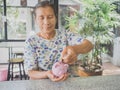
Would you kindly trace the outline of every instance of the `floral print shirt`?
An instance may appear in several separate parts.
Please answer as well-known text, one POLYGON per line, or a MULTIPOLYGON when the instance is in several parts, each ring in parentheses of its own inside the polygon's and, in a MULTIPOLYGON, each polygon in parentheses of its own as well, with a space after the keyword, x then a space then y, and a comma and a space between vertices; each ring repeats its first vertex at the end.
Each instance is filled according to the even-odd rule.
POLYGON ((61 53, 64 47, 66 47, 68 45, 73 45, 80 44, 82 41, 83 40, 79 35, 71 33, 70 31, 66 30, 61 30, 61 31, 57 29, 56 30, 56 34, 54 38, 50 40, 47 40, 43 38, 38 36, 39 35, 33 35, 27 39, 26 38, 25 45, 25 50, 24 55, 25 65, 27 70, 51 70, 52 66, 55 62, 60 61, 61 55, 61 53))

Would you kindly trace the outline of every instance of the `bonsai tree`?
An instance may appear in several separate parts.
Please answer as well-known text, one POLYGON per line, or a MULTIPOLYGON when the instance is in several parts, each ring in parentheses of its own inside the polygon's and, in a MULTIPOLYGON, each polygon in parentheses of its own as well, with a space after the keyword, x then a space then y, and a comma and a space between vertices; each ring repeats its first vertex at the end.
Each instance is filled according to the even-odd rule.
POLYGON ((80 3, 83 7, 83 12, 80 12, 74 9, 71 9, 75 11, 74 15, 70 17, 66 17, 67 22, 66 27, 67 28, 71 29, 70 30, 75 32, 81 35, 86 38, 91 37, 92 37, 92 41, 94 45, 94 49, 89 53, 85 55, 83 55, 83 57, 82 61, 83 61, 81 66, 87 71, 94 72, 100 71, 101 69, 102 64, 101 53, 103 53, 107 52, 105 48, 101 46, 103 45, 101 44, 107 44, 111 42, 114 36, 113 29, 113 27, 116 27, 119 23, 119 18, 115 10, 116 7, 115 6, 112 1, 114 0, 109 1, 111 0, 74 0, 80 3))

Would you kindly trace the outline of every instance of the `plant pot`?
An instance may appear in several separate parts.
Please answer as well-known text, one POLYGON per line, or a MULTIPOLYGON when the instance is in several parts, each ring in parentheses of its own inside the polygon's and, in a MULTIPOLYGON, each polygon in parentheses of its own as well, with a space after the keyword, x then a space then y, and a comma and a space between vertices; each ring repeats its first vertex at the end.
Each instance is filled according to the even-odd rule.
POLYGON ((101 70, 97 72, 90 72, 83 70, 85 69, 78 68, 78 70, 77 74, 81 77, 96 76, 101 75, 102 75, 102 70, 101 70))

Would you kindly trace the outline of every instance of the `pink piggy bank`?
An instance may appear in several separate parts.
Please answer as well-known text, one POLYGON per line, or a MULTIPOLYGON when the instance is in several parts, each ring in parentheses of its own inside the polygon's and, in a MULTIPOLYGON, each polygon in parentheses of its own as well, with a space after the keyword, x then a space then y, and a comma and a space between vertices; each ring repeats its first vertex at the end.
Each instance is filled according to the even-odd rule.
POLYGON ((62 62, 57 62, 53 64, 52 68, 52 72, 55 76, 60 77, 61 75, 66 73, 68 69, 69 65, 62 62))

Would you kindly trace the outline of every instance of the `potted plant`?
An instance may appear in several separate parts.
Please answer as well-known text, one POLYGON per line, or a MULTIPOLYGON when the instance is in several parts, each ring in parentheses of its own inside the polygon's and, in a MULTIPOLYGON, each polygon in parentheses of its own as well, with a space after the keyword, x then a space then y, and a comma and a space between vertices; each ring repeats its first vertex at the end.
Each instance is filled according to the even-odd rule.
POLYGON ((86 38, 91 37, 92 39, 93 45, 94 43, 94 48, 91 52, 84 55, 83 54, 82 63, 80 66, 79 71, 80 77, 82 73, 83 74, 86 76, 89 75, 94 75, 101 74, 102 72, 102 61, 101 54, 107 52, 105 48, 101 46, 103 45, 101 44, 109 44, 107 43, 112 42, 112 39, 114 35, 113 30, 113 25, 114 27, 117 26, 119 23, 119 19, 115 10, 116 7, 112 3, 113 0, 109 1, 111 0, 74 0, 80 3, 83 7, 83 11, 82 13, 73 9, 75 12, 75 14, 74 15, 70 17, 66 17, 67 22, 66 27, 70 29, 70 30, 80 34, 81 35, 86 38), (81 71, 81 69, 88 72, 87 74, 81 71))

